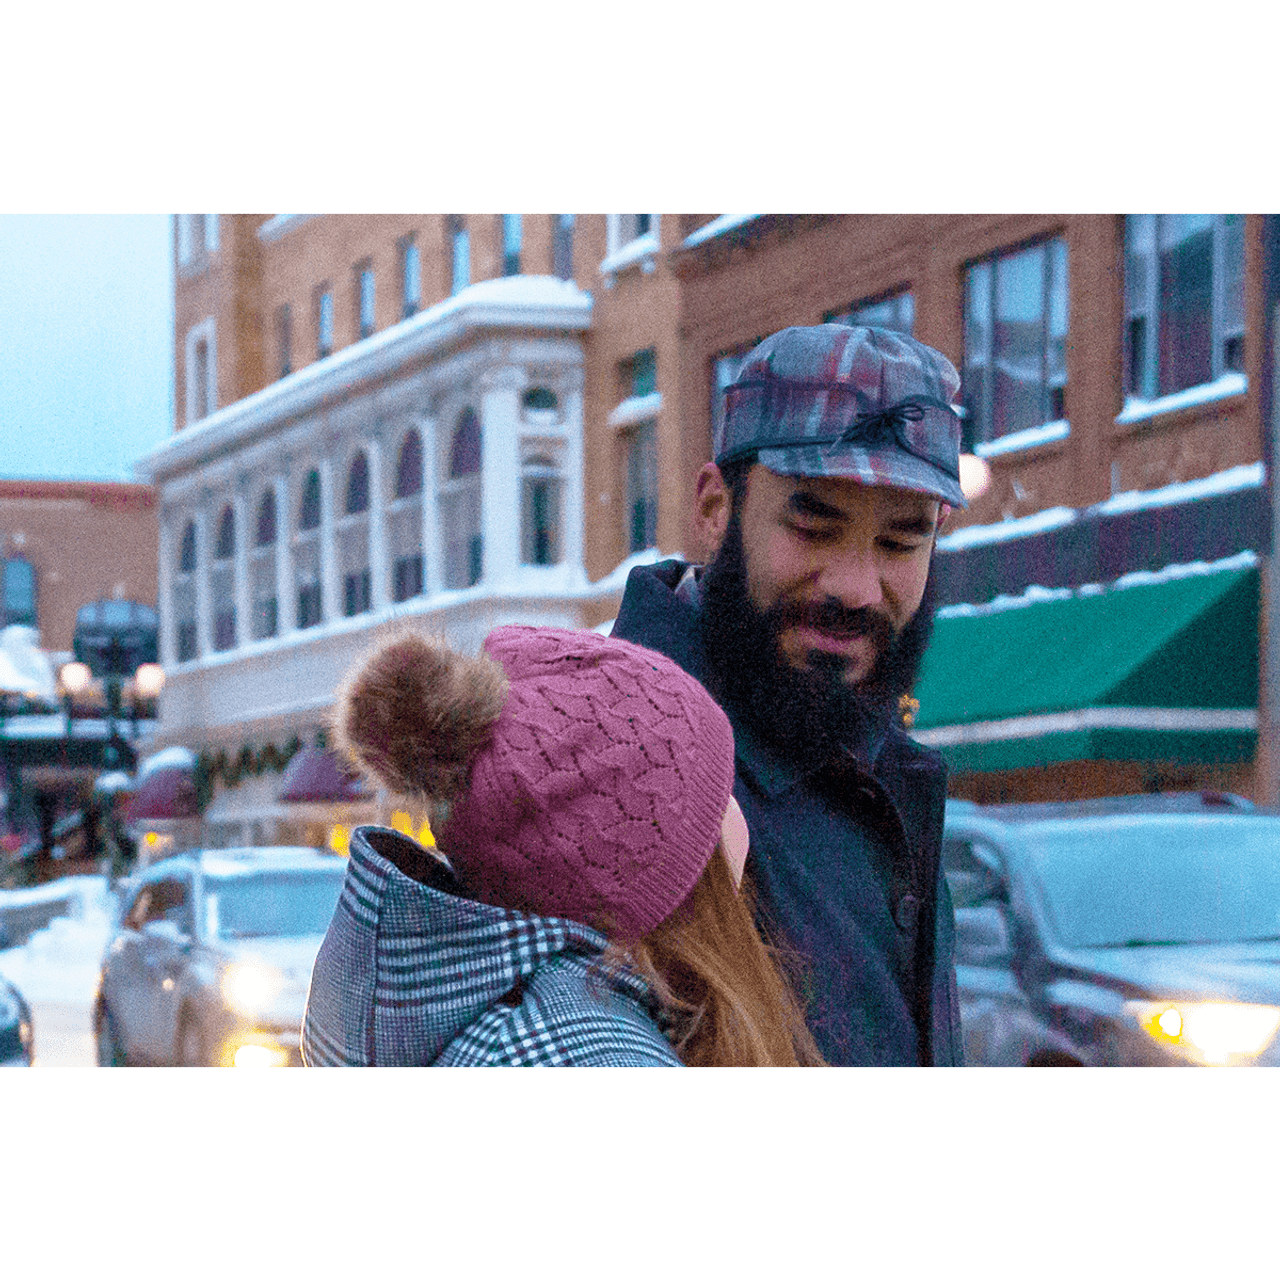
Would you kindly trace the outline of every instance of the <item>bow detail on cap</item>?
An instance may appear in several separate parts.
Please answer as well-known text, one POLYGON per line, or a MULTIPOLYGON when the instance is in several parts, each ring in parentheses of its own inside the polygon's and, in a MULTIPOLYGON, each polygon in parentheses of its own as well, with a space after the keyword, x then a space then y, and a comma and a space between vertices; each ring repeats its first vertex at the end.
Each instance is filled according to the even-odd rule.
POLYGON ((948 470, 937 457, 913 444, 906 431, 907 423, 923 421, 927 409, 937 409, 954 416, 955 412, 951 406, 935 398, 922 396, 908 399, 879 411, 859 413, 839 437, 826 447, 833 450, 843 445, 856 445, 873 448, 891 445, 946 471, 948 470))

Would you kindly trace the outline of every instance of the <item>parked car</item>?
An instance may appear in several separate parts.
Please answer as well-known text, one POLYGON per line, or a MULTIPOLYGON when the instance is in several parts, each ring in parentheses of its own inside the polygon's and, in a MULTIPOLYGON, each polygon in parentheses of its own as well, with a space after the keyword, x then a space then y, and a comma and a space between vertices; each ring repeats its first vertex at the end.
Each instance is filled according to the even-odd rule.
POLYGON ((943 862, 956 909, 957 975, 966 1058, 970 1065, 1280 1065, 1280 818, 1234 796, 1190 794, 1054 804, 984 806, 948 802, 943 862))
POLYGON ((278 847, 199 851, 158 861, 128 884, 121 903, 120 923, 104 957, 92 1016, 100 1065, 152 1064, 234 1066, 300 1066, 300 1030, 312 965, 340 895, 346 861, 310 848, 278 847))
POLYGON ((18 989, 0 976, 0 1067, 28 1067, 32 1065, 34 1057, 32 1018, 30 1009, 18 989))

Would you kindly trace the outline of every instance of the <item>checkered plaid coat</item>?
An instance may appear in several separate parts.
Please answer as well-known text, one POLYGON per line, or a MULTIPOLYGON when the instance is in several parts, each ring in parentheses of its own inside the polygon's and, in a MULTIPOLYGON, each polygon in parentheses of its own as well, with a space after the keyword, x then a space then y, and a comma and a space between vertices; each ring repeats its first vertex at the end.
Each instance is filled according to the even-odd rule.
POLYGON ((415 882, 376 852, 358 828, 351 841, 349 866, 339 903, 313 970, 302 1034, 302 1053, 308 1066, 682 1066, 659 1026, 659 1012, 648 984, 633 974, 601 973, 594 965, 607 944, 602 934, 567 919, 539 917, 470 901, 415 882))

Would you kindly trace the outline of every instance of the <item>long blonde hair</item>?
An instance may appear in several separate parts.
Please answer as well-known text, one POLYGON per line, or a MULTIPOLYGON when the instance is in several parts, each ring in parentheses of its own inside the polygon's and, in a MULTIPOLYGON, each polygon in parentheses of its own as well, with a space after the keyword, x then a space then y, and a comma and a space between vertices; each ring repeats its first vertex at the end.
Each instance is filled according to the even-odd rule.
POLYGON ((649 982, 672 1028, 669 1034, 679 1058, 686 1066, 827 1066, 807 1028, 781 956, 764 943, 753 919, 750 886, 746 878, 740 891, 719 846, 688 898, 669 917, 637 943, 611 945, 605 963, 629 968, 649 982))

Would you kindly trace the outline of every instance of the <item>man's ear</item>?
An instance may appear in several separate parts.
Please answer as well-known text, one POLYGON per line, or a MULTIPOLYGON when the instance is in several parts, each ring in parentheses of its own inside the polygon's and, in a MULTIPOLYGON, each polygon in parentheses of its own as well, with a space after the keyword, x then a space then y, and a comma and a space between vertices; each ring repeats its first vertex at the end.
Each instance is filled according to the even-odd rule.
POLYGON ((705 550, 705 559, 709 561, 719 550, 727 529, 732 507, 732 496, 717 465, 713 462, 707 462, 697 476, 694 518, 694 527, 705 550))

